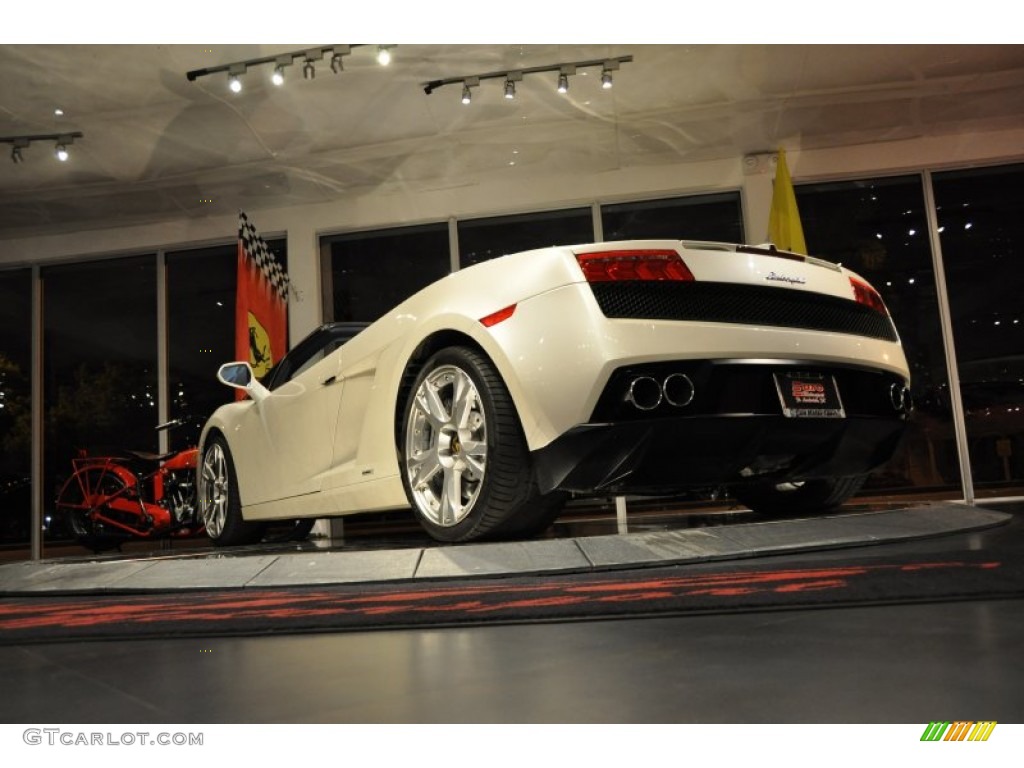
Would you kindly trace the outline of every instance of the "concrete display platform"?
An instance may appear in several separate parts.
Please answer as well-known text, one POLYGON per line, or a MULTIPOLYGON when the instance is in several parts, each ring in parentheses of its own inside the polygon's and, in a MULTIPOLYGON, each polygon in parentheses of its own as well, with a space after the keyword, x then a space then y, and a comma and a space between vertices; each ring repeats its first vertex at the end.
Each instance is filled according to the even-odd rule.
POLYGON ((342 584, 597 571, 622 568, 743 559, 761 556, 896 542, 985 529, 1008 522, 1012 515, 957 503, 934 503, 902 509, 840 514, 825 517, 630 534, 387 550, 268 552, 231 554, 230 550, 159 557, 103 559, 69 562, 56 560, 0 564, 0 595, 136 592, 342 584))

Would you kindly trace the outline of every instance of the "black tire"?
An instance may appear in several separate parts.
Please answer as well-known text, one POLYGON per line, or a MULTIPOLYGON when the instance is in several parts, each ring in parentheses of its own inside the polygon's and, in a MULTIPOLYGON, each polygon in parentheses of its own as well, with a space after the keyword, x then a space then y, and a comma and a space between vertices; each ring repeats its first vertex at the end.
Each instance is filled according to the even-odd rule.
POLYGON ((225 440, 219 435, 215 435, 206 442, 199 464, 197 484, 199 511, 209 537, 216 546, 234 546, 259 542, 266 528, 263 523, 245 521, 242 517, 238 483, 230 451, 225 440))
POLYGON ((263 540, 269 543, 300 542, 307 539, 317 520, 316 518, 303 518, 294 520, 278 521, 267 524, 266 538, 263 540))
POLYGON ((534 496, 529 452, 513 402, 493 364, 478 350, 459 346, 439 350, 422 367, 411 388, 403 410, 402 426, 398 436, 401 474, 408 499, 420 524, 433 538, 444 542, 469 541, 504 533, 534 496))
POLYGON ((867 478, 866 474, 846 477, 810 480, 800 483, 769 484, 765 483, 737 486, 731 489, 735 498, 756 513, 773 516, 791 514, 822 513, 833 511, 858 492, 867 478))
POLYGON ((570 495, 563 492, 553 492, 545 495, 534 494, 516 514, 493 532, 493 538, 529 538, 536 537, 550 528, 562 511, 570 495))

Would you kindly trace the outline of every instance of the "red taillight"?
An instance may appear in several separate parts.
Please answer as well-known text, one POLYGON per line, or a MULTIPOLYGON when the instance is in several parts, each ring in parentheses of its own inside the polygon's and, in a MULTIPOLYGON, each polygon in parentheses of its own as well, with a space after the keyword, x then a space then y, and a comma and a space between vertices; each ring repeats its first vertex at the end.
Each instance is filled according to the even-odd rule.
POLYGON ((627 281, 694 281, 694 277, 677 252, 670 250, 625 250, 575 254, 576 258, 588 282, 627 281))
POLYGON ((854 292, 854 297, 857 302, 866 306, 882 314, 887 315, 888 311, 882 299, 876 290, 866 283, 851 277, 849 280, 854 292))
POLYGON ((515 311, 517 305, 513 304, 480 319, 479 322, 486 327, 491 327, 511 317, 515 311))

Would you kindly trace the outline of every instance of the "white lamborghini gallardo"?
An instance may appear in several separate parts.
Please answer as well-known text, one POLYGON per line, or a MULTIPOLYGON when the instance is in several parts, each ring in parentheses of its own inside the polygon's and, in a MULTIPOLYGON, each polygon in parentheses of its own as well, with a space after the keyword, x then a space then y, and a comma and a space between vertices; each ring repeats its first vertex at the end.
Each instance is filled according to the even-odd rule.
POLYGON ((738 500, 760 512, 832 510, 856 492, 866 475, 893 455, 910 409, 908 366, 894 325, 879 294, 859 276, 836 264, 769 248, 700 242, 632 241, 549 248, 510 255, 451 274, 424 289, 371 325, 331 324, 318 329, 289 353, 260 383, 245 362, 222 365, 219 380, 246 391, 250 398, 218 408, 202 431, 198 472, 201 512, 213 542, 226 545, 256 540, 267 521, 321 517, 411 507, 424 528, 439 541, 531 536, 549 526, 571 492, 578 494, 673 494, 696 488, 728 486, 738 500))

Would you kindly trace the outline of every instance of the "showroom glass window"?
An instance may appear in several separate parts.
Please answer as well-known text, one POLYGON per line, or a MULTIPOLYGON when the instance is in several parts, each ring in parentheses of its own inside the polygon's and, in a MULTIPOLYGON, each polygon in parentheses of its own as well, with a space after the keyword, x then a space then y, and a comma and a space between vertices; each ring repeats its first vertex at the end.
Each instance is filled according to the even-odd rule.
POLYGON ((856 181, 800 185, 796 189, 799 210, 809 253, 844 265, 865 277, 879 290, 894 319, 908 359, 917 409, 899 453, 884 467, 873 474, 866 488, 870 491, 907 490, 918 488, 959 490, 960 475, 951 414, 948 407, 948 385, 934 271, 927 231, 922 183, 918 175, 856 181))
POLYGON ((739 191, 717 194, 641 201, 601 206, 604 241, 636 239, 665 239, 702 240, 741 243, 745 242, 742 221, 742 212, 739 191))
POLYGON ((1024 487, 1024 233, 1021 229, 1024 214, 1024 164, 935 174, 933 180, 947 286, 974 485, 980 494, 1019 495, 1024 487))
MULTIPOLYGON (((222 404, 233 401, 235 392, 217 381, 216 372, 220 365, 235 359, 234 339, 235 297, 237 277, 237 244, 170 252, 166 256, 169 418, 196 417, 200 419, 207 417, 222 404)), ((180 449, 199 437, 187 426, 170 433, 169 448, 180 449)), ((285 240, 271 240, 266 243, 277 259, 287 268, 285 240)))
POLYGON ((498 257, 522 251, 551 246, 592 242, 594 238, 592 212, 590 207, 525 214, 462 220, 458 221, 458 231, 460 262, 462 268, 498 257))
POLYGON ((414 293, 450 272, 449 238, 447 222, 416 226, 345 234, 323 238, 320 245, 326 261, 323 272, 325 295, 324 315, 327 320, 372 322, 385 314, 414 293))
POLYGON ((117 448, 157 451, 157 305, 155 256, 149 255, 43 268, 44 382, 45 423, 44 498, 54 499, 71 468, 71 459, 82 450, 94 452, 117 448))
POLYGON ((0 545, 27 544, 30 537, 31 496, 30 483, 31 449, 31 271, 27 269, 0 271, 0 545))

